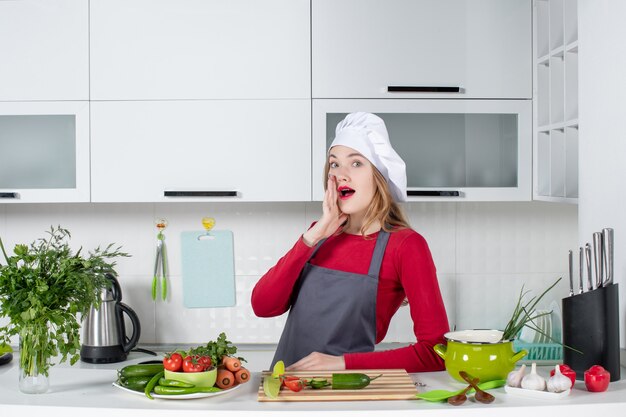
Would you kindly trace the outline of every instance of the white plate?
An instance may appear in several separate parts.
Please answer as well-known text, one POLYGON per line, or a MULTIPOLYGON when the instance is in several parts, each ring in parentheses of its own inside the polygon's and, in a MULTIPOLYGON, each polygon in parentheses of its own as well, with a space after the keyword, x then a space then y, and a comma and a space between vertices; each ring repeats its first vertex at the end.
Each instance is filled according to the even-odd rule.
POLYGON ((557 393, 546 391, 540 391, 520 388, 516 388, 505 385, 505 392, 512 395, 528 398, 538 399, 553 400, 563 399, 569 395, 572 389, 557 393))
POLYGON ((523 326, 521 333, 519 337, 520 340, 526 343, 534 343, 534 342, 537 332, 530 327, 528 327, 531 325, 535 326, 535 321, 530 321, 528 326, 523 326))
MULTIPOLYGON (((217 392, 209 393, 200 393, 177 395, 161 395, 152 393, 153 398, 175 400, 197 399, 211 397, 228 393, 237 389, 241 386, 241 384, 228 389, 217 392)), ((126 392, 138 395, 145 397, 145 394, 142 392, 132 390, 113 382, 112 385, 126 392)))
MULTIPOLYGON (((545 323, 545 316, 540 316, 533 322, 536 323, 536 327, 543 332, 544 331, 545 323)), ((542 342, 543 336, 541 332, 536 331, 533 343, 537 344, 542 342)), ((544 310, 538 310, 534 313, 537 314, 542 314, 544 310)))
POLYGON ((546 316, 545 315, 546 321, 546 328, 545 330, 546 336, 544 336, 544 340, 543 343, 552 343, 551 337, 552 338, 553 338, 552 331, 552 315, 550 314, 546 316))
MULTIPOLYGON (((552 323, 552 336, 555 341, 561 342, 562 338, 562 325, 561 310, 559 305, 556 301, 552 301, 548 309, 552 311, 551 315, 552 319, 551 321, 552 323)), ((554 340, 549 342, 554 343, 554 340)))

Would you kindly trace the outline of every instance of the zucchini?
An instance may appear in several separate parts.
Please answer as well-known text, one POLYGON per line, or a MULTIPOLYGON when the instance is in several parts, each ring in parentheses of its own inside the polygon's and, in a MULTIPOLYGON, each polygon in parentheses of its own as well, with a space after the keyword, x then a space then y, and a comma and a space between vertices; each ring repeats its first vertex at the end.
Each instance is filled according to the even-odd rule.
POLYGON ((164 370, 163 364, 143 364, 129 365, 118 371, 119 378, 127 378, 145 376, 153 376, 160 372, 164 370))

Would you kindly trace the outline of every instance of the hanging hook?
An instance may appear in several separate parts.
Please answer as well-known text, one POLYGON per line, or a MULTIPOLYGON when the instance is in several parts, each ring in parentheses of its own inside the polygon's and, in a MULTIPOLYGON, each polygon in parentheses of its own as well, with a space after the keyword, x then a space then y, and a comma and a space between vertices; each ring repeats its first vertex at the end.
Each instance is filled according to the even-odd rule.
POLYGON ((210 231, 214 226, 216 222, 214 218, 210 217, 203 217, 201 221, 206 233, 203 235, 198 236, 198 240, 210 239, 214 239, 214 235, 213 237, 210 233, 210 231))

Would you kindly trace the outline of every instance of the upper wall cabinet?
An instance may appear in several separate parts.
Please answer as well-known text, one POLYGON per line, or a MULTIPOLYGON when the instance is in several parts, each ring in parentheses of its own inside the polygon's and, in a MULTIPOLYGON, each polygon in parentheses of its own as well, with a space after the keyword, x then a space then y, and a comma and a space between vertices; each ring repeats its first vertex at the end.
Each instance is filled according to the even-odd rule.
POLYGON ((0 203, 65 202, 88 202, 90 198, 89 171, 89 101, 64 101, 54 102, 32 101, 30 102, 0 102, 0 203))
POLYGON ((459 100, 439 99, 435 100, 333 99, 317 99, 313 101, 312 199, 321 201, 324 196, 323 168, 327 158, 327 149, 334 139, 336 126, 349 112, 360 111, 375 113, 384 120, 393 147, 406 163, 408 201, 527 201, 531 200, 532 131, 532 105, 530 100, 459 100))
POLYGON ((25 0, 21 1, 0 1, 0 90, 0 101, 37 100, 88 100, 89 90, 88 0, 25 0))
POLYGON ((312 0, 312 94, 314 98, 516 98, 530 99, 532 95, 532 1, 527 0, 312 0))
POLYGON ((168 100, 164 101, 100 101, 91 103, 92 141, 92 202, 237 201, 310 201, 311 155, 311 100, 168 100))
POLYGON ((107 0, 91 0, 90 20, 91 58, 91 100, 198 99, 263 99, 272 98, 283 99, 310 98, 310 4, 309 0, 107 0))

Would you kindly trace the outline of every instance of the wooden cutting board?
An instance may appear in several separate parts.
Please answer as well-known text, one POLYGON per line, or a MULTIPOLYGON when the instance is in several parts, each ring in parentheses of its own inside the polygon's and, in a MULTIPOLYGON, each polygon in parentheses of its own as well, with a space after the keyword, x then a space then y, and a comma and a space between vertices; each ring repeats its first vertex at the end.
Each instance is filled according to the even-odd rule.
MULTIPOLYGON (((319 389, 305 388, 299 392, 293 392, 282 386, 279 396, 275 400, 264 395, 262 378, 258 391, 258 402, 286 402, 309 401, 359 401, 382 400, 414 400, 418 391, 408 373, 403 369, 378 369, 373 370, 324 371, 307 371, 289 372, 288 375, 309 379, 315 377, 326 378, 330 381, 333 373, 365 373, 371 378, 381 374, 380 378, 373 380, 366 388, 355 390, 334 390, 330 387, 319 389)), ((271 371, 262 371, 262 377, 271 375, 271 371)))

